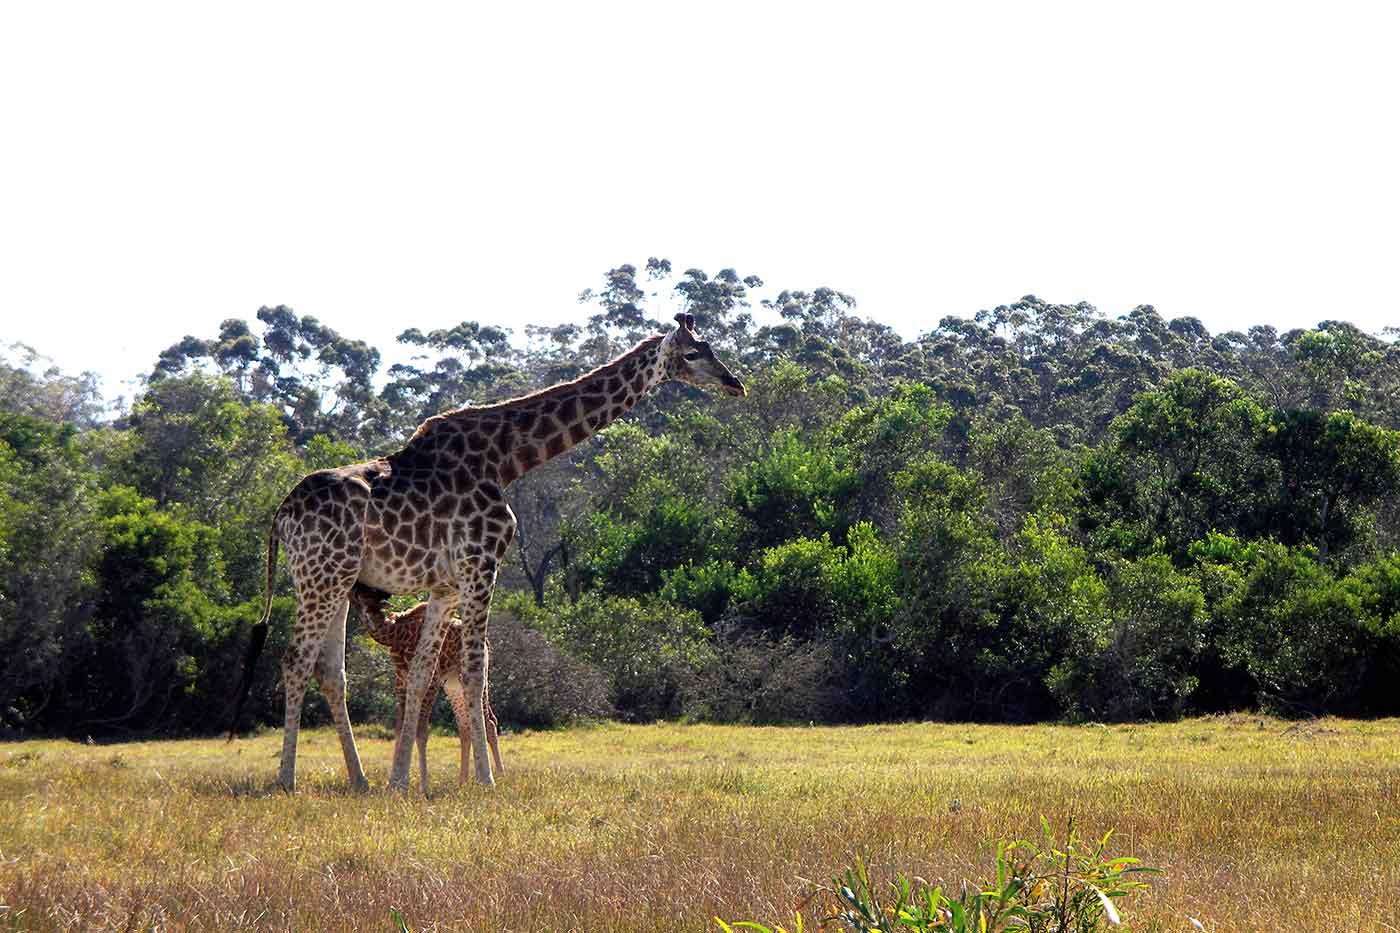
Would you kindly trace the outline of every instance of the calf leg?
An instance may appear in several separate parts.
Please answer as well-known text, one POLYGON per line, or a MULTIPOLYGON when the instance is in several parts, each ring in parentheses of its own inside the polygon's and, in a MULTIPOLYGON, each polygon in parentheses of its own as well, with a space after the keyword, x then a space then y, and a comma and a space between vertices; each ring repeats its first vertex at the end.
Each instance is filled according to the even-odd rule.
POLYGON ((470 762, 471 736, 470 713, 458 672, 454 672, 444 679, 444 687, 453 710, 459 738, 460 766, 459 773, 459 784, 468 783, 470 772, 470 762))
MULTIPOLYGON (((499 752, 498 741, 498 721, 491 706, 490 697, 489 678, 483 678, 483 709, 488 742, 495 769, 496 775, 504 775, 504 769, 499 752)), ((488 640, 482 644, 487 666, 489 668, 490 647, 488 640)))

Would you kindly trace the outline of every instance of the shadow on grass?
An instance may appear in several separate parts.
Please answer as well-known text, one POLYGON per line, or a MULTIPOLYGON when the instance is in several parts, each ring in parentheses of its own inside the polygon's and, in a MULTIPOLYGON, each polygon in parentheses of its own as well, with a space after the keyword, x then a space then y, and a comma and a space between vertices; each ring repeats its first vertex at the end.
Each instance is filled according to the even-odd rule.
POLYGON ((295 793, 289 794, 281 789, 273 774, 228 776, 210 774, 190 777, 177 783, 196 797, 238 799, 289 797, 312 799, 346 799, 387 797, 410 801, 437 802, 491 793, 490 789, 474 784, 460 785, 453 781, 432 784, 426 796, 414 784, 406 793, 392 792, 386 780, 372 781, 367 791, 356 791, 343 779, 300 779, 295 793))
POLYGON ((181 782, 193 795, 201 797, 250 798, 277 796, 283 793, 276 783, 275 776, 255 776, 250 774, 234 777, 215 775, 207 775, 195 776, 181 782))
POLYGON ((289 795, 277 783, 274 775, 248 775, 236 776, 212 775, 193 776, 179 783, 193 795, 199 797, 222 798, 298 797, 311 799, 332 798, 351 798, 371 796, 387 788, 383 785, 372 784, 367 792, 355 791, 343 778, 340 782, 309 779, 299 780, 297 790, 289 795))

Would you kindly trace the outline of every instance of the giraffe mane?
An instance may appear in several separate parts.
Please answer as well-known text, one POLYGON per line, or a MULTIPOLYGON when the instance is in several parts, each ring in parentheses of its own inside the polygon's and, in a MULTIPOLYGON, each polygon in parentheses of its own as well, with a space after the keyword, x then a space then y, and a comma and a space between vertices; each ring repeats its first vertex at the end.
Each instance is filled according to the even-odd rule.
POLYGON ((629 350, 614 359, 572 379, 516 397, 484 405, 468 405, 442 412, 425 420, 409 439, 409 443, 419 439, 438 425, 451 418, 463 415, 495 413, 510 410, 525 403, 534 403, 566 392, 576 388, 581 384, 600 375, 605 375, 620 367, 623 361, 645 347, 664 341, 669 334, 660 334, 645 338, 629 350))

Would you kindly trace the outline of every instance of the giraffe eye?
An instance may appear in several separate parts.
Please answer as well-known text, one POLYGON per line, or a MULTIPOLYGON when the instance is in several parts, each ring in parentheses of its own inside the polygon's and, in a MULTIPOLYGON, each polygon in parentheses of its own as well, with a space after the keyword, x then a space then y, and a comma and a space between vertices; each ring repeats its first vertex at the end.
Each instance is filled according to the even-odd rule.
POLYGON ((693 352, 686 353, 683 358, 687 361, 692 362, 698 360, 702 354, 697 351, 691 351, 693 352))

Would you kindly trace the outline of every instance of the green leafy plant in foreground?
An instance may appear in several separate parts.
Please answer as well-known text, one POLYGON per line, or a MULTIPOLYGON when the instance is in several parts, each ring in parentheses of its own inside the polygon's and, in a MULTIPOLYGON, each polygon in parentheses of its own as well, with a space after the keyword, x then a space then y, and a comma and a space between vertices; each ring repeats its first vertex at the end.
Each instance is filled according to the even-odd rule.
MULTIPOLYGON (((1064 844, 1057 843, 1047 821, 1042 818, 1042 839, 1039 845, 1024 840, 998 844, 994 880, 980 885, 963 884, 955 899, 938 886, 897 873, 886 894, 872 882, 861 859, 823 891, 835 898, 829 920, 858 933, 889 933, 935 931, 951 933, 993 933, 1012 930, 1036 933, 1086 933, 1121 922, 1115 901, 1149 886, 1134 875, 1155 871, 1128 857, 1110 858, 1105 854, 1112 830, 1095 842, 1085 844, 1070 821, 1064 844)), ((768 933, 803 933, 803 917, 795 914, 792 931, 747 920, 731 924, 715 918, 724 933, 745 929, 768 933)))

